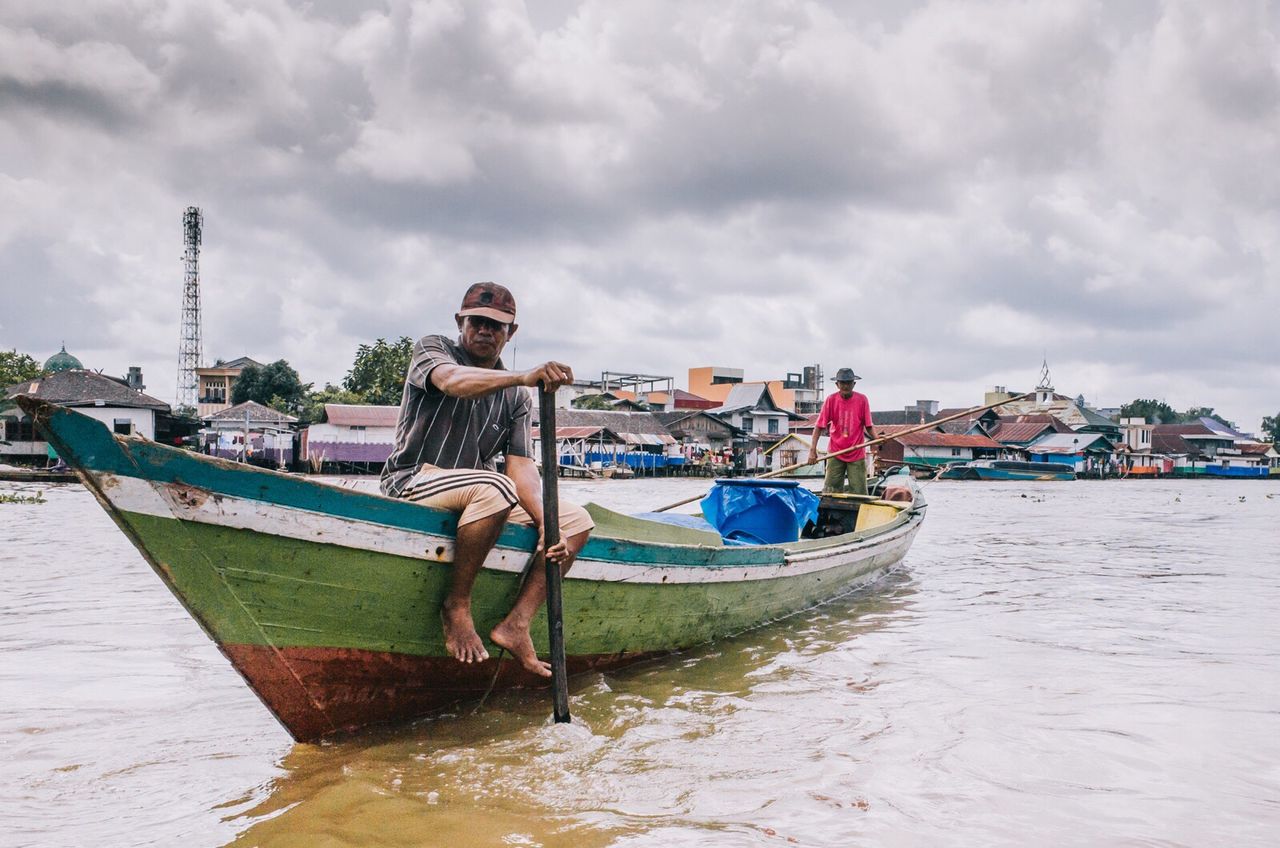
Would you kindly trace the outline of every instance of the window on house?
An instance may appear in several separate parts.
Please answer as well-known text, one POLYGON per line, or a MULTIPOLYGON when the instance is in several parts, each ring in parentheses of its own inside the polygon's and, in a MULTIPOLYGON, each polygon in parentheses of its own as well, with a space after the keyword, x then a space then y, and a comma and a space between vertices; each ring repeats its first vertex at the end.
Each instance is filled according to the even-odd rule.
POLYGON ((352 425, 349 430, 356 431, 365 431, 366 427, 363 425, 352 425))
POLYGON ((117 434, 126 435, 132 435, 134 431, 134 427, 132 419, 124 418, 125 419, 117 418, 113 420, 113 432, 117 434))
POLYGON ((778 419, 774 418, 770 418, 768 421, 768 433, 773 434, 777 434, 779 431, 779 424, 778 419))

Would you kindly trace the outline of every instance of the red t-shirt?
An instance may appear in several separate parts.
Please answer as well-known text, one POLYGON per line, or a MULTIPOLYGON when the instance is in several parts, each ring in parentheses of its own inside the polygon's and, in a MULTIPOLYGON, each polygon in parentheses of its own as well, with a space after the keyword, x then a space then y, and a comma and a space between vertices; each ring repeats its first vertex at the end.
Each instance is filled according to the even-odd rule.
MULTIPOLYGON (((865 441, 864 428, 874 426, 867 396, 854 391, 847 400, 837 392, 829 396, 824 403, 815 427, 829 429, 829 442, 828 453, 834 453, 865 441)), ((866 448, 856 450, 841 454, 838 458, 847 462, 853 462, 866 458, 866 448)))

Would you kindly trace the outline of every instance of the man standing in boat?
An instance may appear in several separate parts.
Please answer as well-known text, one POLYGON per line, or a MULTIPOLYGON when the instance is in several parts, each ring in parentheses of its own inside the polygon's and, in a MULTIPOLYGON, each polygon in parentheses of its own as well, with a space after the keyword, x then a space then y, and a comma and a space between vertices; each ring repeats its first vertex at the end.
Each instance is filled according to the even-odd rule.
POLYGON ((825 433, 829 434, 828 454, 825 471, 823 492, 847 492, 866 495, 867 491, 866 448, 842 452, 847 448, 875 438, 872 417, 867 396, 854 391, 855 382, 861 378, 849 368, 840 368, 835 377, 837 391, 826 398, 815 426, 808 459, 809 465, 818 462, 818 440, 825 433))
MULTIPOLYGON (((424 337, 415 344, 402 395, 395 447, 384 467, 381 482, 382 493, 459 513, 451 583, 441 611, 446 648, 453 657, 464 663, 484 661, 489 655, 475 628, 471 612, 471 594, 476 577, 507 521, 538 527, 541 540, 543 514, 541 479, 532 455, 531 420, 532 401, 528 389, 543 384, 551 392, 574 380, 570 367, 552 360, 527 371, 507 371, 499 356, 517 329, 515 299, 507 288, 489 281, 470 286, 455 317, 459 332, 456 341, 439 334, 424 337), (495 457, 505 456, 505 475, 497 473, 495 457)), ((564 501, 560 505, 561 542, 538 556, 510 612, 490 633, 491 641, 507 650, 531 673, 551 677, 550 665, 537 658, 529 632, 530 621, 546 598, 544 555, 566 572, 587 540, 594 523, 582 507, 564 501)))

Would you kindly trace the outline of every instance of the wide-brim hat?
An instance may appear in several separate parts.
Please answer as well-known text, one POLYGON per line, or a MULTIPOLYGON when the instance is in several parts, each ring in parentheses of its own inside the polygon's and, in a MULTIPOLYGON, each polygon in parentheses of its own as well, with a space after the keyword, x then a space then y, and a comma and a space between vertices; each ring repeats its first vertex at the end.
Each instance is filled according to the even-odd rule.
POLYGON ((837 382, 853 382, 862 379, 850 368, 840 368, 836 373, 834 380, 837 382))
POLYGON ((516 316, 516 304, 513 296, 509 290, 503 286, 492 282, 480 282, 471 286, 464 296, 461 307, 455 317, 479 316, 503 323, 514 323, 516 316))

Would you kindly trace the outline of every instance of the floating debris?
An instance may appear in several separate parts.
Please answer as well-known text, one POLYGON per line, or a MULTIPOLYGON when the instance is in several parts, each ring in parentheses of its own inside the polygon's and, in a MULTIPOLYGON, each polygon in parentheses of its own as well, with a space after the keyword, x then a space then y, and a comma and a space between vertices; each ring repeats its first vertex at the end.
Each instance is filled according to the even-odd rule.
POLYGON ((38 492, 34 495, 30 496, 18 494, 0 493, 0 504, 43 504, 48 502, 43 496, 43 492, 38 492))

